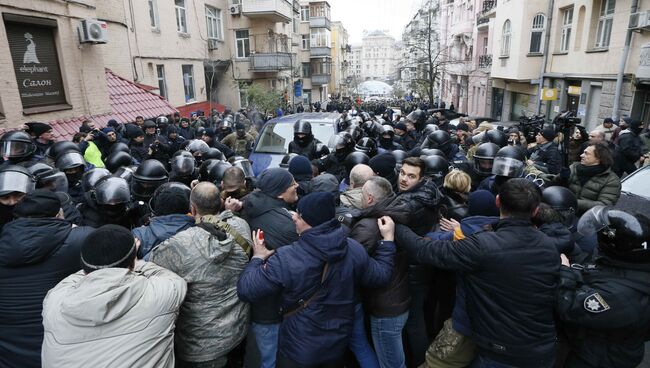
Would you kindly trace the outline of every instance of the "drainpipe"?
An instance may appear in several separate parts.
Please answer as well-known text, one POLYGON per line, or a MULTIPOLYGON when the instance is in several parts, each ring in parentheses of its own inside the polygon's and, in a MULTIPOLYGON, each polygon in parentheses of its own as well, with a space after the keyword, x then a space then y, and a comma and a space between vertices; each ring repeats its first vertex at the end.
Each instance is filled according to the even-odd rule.
POLYGON ((548 13, 547 20, 544 44, 544 52, 541 70, 540 73, 538 85, 538 91, 536 113, 538 115, 541 113, 542 93, 544 86, 544 79, 545 71, 547 66, 549 55, 550 45, 551 29, 553 17, 554 0, 550 0, 547 15, 548 13))
MULTIPOLYGON (((613 105, 613 109, 612 118, 617 119, 619 118, 620 110, 620 102, 622 91, 622 87, 624 76, 625 69, 629 53, 633 33, 632 29, 628 28, 625 43, 622 54, 619 66, 617 77, 615 93, 613 105)), ((632 0, 631 13, 632 14, 636 13, 638 8, 638 0, 632 0)))

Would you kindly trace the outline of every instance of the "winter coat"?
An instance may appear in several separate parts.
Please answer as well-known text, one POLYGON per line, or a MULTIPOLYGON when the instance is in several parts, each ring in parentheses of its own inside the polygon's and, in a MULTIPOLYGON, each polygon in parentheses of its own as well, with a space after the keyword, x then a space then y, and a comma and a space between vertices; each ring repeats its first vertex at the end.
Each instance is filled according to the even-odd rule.
POLYGON ((133 158, 134 159, 140 163, 149 158, 149 155, 148 151, 149 147, 141 143, 139 144, 133 141, 129 144, 130 151, 133 158))
POLYGON ((464 275, 462 279, 466 292, 466 306, 472 330, 472 339, 477 345, 480 354, 505 364, 529 367, 549 367, 555 359, 555 348, 556 334, 553 314, 560 262, 559 253, 547 236, 533 227, 530 221, 508 218, 499 221, 492 232, 481 232, 458 241, 431 241, 419 237, 402 224, 396 227, 396 242, 407 251, 410 256, 420 262, 444 269, 459 271, 464 275))
POLYGON ((596 265, 588 265, 584 267, 561 267, 557 303, 557 310, 563 323, 563 330, 567 333, 570 350, 567 366, 604 367, 638 367, 644 356, 644 344, 650 325, 650 316, 647 312, 650 298, 650 286, 648 282, 650 275, 650 265, 641 263, 630 263, 603 257, 596 261, 596 265))
MULTIPOLYGON (((390 280, 386 286, 381 288, 367 288, 363 290, 363 304, 366 311, 376 317, 394 317, 402 314, 409 310, 411 300, 408 281, 409 261, 407 254, 401 249, 397 249, 395 256, 394 263, 390 280)), ((394 197, 390 197, 366 209, 360 211, 352 220, 354 224, 350 232, 349 237, 359 242, 366 250, 370 256, 374 255, 381 238, 376 219, 384 215, 391 216, 390 212, 385 209, 392 201, 394 197)))
POLYGON ((577 167, 580 163, 574 163, 570 168, 569 189, 576 195, 578 202, 578 208, 577 212, 579 215, 585 212, 591 208, 598 205, 614 205, 620 196, 621 186, 619 177, 610 169, 608 169, 602 173, 596 175, 591 178, 582 186, 577 173, 577 167))
MULTIPOLYGON (((292 243, 298 239, 298 235, 295 230, 295 226, 289 211, 289 205, 282 200, 270 197, 257 189, 242 199, 243 203, 243 207, 241 213, 241 217, 248 222, 250 229, 254 231, 260 229, 264 231, 265 242, 269 248, 276 249, 292 243)), ((280 305, 281 299, 279 295, 271 295, 264 299, 251 305, 251 317, 253 322, 269 324, 280 323, 280 305)))
POLYGON ((400 193, 388 207, 387 210, 391 212, 394 222, 402 224, 406 224, 418 234, 423 235, 432 230, 433 226, 438 222, 437 213, 437 208, 442 198, 443 197, 433 181, 425 179, 412 189, 406 192, 400 193))
POLYGON ((149 225, 139 227, 132 230, 133 235, 140 240, 141 244, 138 250, 138 259, 148 259, 149 253, 155 246, 176 234, 194 225, 195 221, 192 216, 181 214, 170 214, 172 215, 157 216, 150 219, 149 225))
POLYGON ((196 138, 195 133, 195 129, 188 125, 188 127, 187 128, 179 127, 178 130, 178 134, 184 138, 186 140, 192 140, 196 138))
POLYGON ((43 303, 43 324, 45 333, 42 354, 44 368, 65 367, 91 367, 95 368, 110 367, 173 368, 175 363, 173 343, 175 321, 187 290, 186 282, 174 273, 149 262, 138 261, 134 271, 123 268, 108 268, 98 270, 86 275, 81 271, 67 277, 48 293, 43 303))
POLYGON ((468 198, 467 194, 463 193, 459 193, 449 189, 444 188, 440 204, 440 212, 442 217, 454 219, 459 221, 468 216, 469 215, 468 198))
POLYGON ((643 154, 643 143, 637 134, 627 129, 620 132, 615 153, 615 161, 616 163, 614 171, 621 177, 624 173, 630 174, 636 170, 635 164, 643 154))
POLYGON ((41 346, 43 341, 42 306, 46 293, 60 281, 80 269, 79 255, 81 247, 86 237, 93 229, 88 227, 73 227, 69 221, 55 218, 19 218, 5 225, 0 236, 0 331, 0 367, 41 367, 41 346))
POLYGON ((562 164, 562 158, 557 144, 553 142, 548 142, 548 143, 536 146, 533 151, 530 152, 530 159, 534 162, 534 166, 539 170, 545 173, 555 174, 559 174, 562 164))
POLYGON ((248 257, 242 248, 235 241, 233 237, 223 232, 207 231, 200 225, 182 231, 161 243, 152 250, 150 260, 182 277, 187 283, 188 289, 186 298, 180 309, 175 332, 175 345, 176 357, 184 361, 201 362, 213 360, 224 356, 238 345, 246 335, 249 321, 249 306, 237 297, 236 288, 238 278, 248 262, 248 257))
POLYGON ((358 209, 362 209, 362 189, 360 186, 359 188, 349 189, 345 191, 340 194, 340 199, 341 205, 346 207, 358 209))
POLYGON ((242 274, 238 284, 238 295, 246 301, 258 301, 266 296, 281 293, 284 310, 290 311, 299 305, 299 301, 312 299, 307 306, 284 318, 280 327, 278 353, 303 365, 315 365, 342 357, 347 347, 352 330, 356 300, 355 291, 357 286, 379 287, 385 285, 389 280, 393 266, 394 242, 382 242, 377 249, 373 260, 359 243, 346 237, 346 232, 335 218, 321 225, 305 231, 295 243, 278 249, 275 254, 264 262, 259 258, 253 258, 242 274), (326 263, 328 268, 324 274, 326 263))

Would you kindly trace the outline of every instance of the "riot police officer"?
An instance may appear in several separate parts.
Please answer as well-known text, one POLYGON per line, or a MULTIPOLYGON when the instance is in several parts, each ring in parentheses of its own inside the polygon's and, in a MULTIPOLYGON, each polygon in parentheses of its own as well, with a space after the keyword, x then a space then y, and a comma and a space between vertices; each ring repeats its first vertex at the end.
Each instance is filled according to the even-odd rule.
POLYGON ((83 157, 78 151, 70 150, 58 156, 55 162, 55 167, 65 173, 68 183, 68 187, 67 192, 75 203, 83 202, 84 194, 81 183, 82 176, 86 168, 86 163, 83 157))
POLYGON ((150 198, 158 187, 168 181, 169 175, 164 166, 158 160, 149 159, 140 164, 133 175, 133 181, 131 187, 131 193, 134 200, 147 203, 150 198))
POLYGON ((198 171, 195 164, 194 156, 189 151, 179 151, 175 153, 170 162, 171 170, 169 180, 171 181, 183 183, 189 187, 194 179, 198 178, 198 171))
POLYGON ((31 138, 26 132, 18 130, 5 133, 0 139, 0 147, 3 161, 3 165, 14 165, 24 161, 31 161, 36 150, 36 147, 31 138))
POLYGON ((329 153, 329 149, 325 153, 322 146, 323 146, 319 140, 315 138, 312 132, 311 123, 301 120, 294 122, 294 138, 292 142, 290 142, 288 152, 291 153, 295 153, 307 157, 310 161, 316 159, 320 158, 329 153))
POLYGON ((319 172, 326 172, 335 176, 339 182, 345 177, 345 170, 344 161, 349 154, 354 151, 355 143, 351 135, 347 132, 341 132, 331 137, 328 146, 335 147, 335 151, 331 153, 322 159, 316 160, 316 164, 319 169, 319 172))
POLYGON ((585 213, 578 223, 578 231, 584 234, 597 233, 599 254, 594 263, 586 265, 571 264, 563 254, 557 308, 570 349, 565 367, 637 367, 644 357, 644 343, 650 327, 650 315, 646 312, 650 306, 650 250, 647 245, 650 241, 650 219, 643 215, 633 214, 603 206, 597 206, 585 213))
POLYGON ((16 165, 4 165, 0 170, 0 229, 6 223, 13 219, 13 209, 18 202, 27 194, 35 190, 36 181, 33 175, 24 167, 16 165))
POLYGON ((131 205, 131 195, 128 184, 125 179, 111 176, 107 176, 100 179, 95 185, 94 189, 89 192, 85 193, 84 202, 78 207, 83 217, 83 225, 95 227, 96 228, 108 224, 116 224, 130 229, 135 225, 135 221, 133 209, 131 205))

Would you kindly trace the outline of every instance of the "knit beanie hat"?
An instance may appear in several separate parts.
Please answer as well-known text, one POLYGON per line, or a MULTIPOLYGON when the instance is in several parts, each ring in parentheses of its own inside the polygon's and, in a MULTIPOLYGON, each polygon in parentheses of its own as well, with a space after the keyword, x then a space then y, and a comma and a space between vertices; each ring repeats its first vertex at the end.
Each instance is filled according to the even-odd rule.
POLYGON ((390 175, 394 173, 396 165, 396 160, 392 153, 388 152, 373 157, 369 162, 369 165, 373 170, 376 173, 380 176, 385 177, 390 175))
POLYGON ((335 218, 335 202, 334 197, 331 193, 325 192, 318 192, 316 193, 312 193, 307 195, 300 200, 297 207, 297 211, 305 222, 314 228, 335 218))
POLYGON ((489 191, 485 190, 478 190, 470 193, 468 201, 469 203, 469 216, 499 216, 500 214, 499 210, 496 206, 496 199, 494 195, 489 191))
POLYGON ((279 168, 265 169, 258 177, 257 182, 257 187, 264 193, 274 198, 285 192, 288 188, 292 186, 294 179, 292 175, 289 171, 279 168))
POLYGON ((57 194, 49 190, 43 189, 38 189, 28 194, 15 206, 13 212, 14 216, 20 218, 48 218, 55 217, 59 212, 61 208, 61 203, 57 194))
POLYGON ((402 122, 398 122, 395 126, 395 129, 399 129, 403 131, 407 131, 407 129, 406 124, 402 122))
POLYGON ((135 127, 130 128, 128 132, 129 137, 135 138, 140 137, 145 135, 144 131, 139 127, 135 126, 135 127))
POLYGON ((134 235, 128 230, 120 225, 105 225, 95 230, 88 235, 81 249, 81 261, 83 269, 87 273, 101 269, 114 267, 127 268, 132 263, 136 256, 136 249, 134 235))
POLYGON ((555 130, 551 127, 546 127, 548 128, 544 128, 540 133, 547 141, 552 141, 555 139, 556 135, 556 134, 555 130))
POLYGON ((464 131, 467 132, 469 131, 469 126, 464 122, 459 122, 456 126, 456 130, 464 131))
POLYGON ((41 135, 47 132, 52 130, 51 126, 45 123, 37 122, 29 122, 25 124, 29 127, 29 132, 35 136, 37 139, 41 135))
POLYGON ((308 181, 313 175, 312 168, 311 164, 308 158, 303 156, 297 156, 290 160, 288 169, 291 174, 296 178, 303 178, 308 181))
POLYGON ((106 127, 102 129, 102 132, 105 134, 107 134, 111 132, 115 133, 115 129, 111 127, 106 127))

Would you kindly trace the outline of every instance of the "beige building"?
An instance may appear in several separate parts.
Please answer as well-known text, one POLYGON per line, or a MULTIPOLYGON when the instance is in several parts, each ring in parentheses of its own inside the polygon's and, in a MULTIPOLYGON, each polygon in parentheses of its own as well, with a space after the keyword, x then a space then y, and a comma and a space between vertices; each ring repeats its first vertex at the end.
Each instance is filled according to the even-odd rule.
MULTIPOLYGON (((650 96, 647 85, 650 74, 645 71, 648 55, 643 48, 650 40, 647 31, 633 33, 629 53, 625 63, 623 82, 619 91, 619 106, 615 108, 616 82, 623 54, 628 27, 631 21, 632 0, 556 0, 549 14, 548 2, 540 0, 499 0, 490 32, 493 58, 491 73, 493 79, 491 101, 492 115, 506 120, 516 120, 524 113, 529 114, 537 112, 540 91, 539 84, 541 75, 550 100, 539 104, 540 112, 552 118, 562 111, 570 110, 583 119, 583 125, 591 128, 601 123, 603 118, 615 115, 627 115, 647 121, 650 117, 650 96)), ((641 19, 647 19, 650 4, 640 3, 642 8, 637 9, 641 19)))
POLYGON ((300 65, 300 81, 302 85, 302 102, 306 105, 316 102, 322 102, 327 100, 330 94, 329 85, 332 79, 332 27, 330 15, 330 5, 325 1, 300 2, 300 23, 299 27, 300 43, 300 50, 298 54, 298 61, 300 65))
POLYGON ((2 18, 0 25, 0 105, 0 128, 6 129, 18 127, 28 121, 46 121, 84 115, 108 113, 110 108, 103 61, 103 45, 79 44, 77 30, 81 19, 96 18, 95 1, 88 0, 71 3, 40 0, 30 0, 14 4, 0 3, 0 11, 2 18))
POLYGON ((362 66, 361 71, 361 80, 377 80, 391 83, 397 79, 398 73, 397 64, 401 55, 396 40, 385 31, 377 30, 369 32, 365 32, 362 41, 361 61, 362 66))
POLYGON ((332 47, 331 51, 332 61, 332 76, 330 81, 329 88, 331 95, 335 97, 339 95, 342 96, 349 96, 348 86, 348 78, 350 71, 350 67, 349 56, 351 52, 351 47, 349 44, 349 35, 341 22, 334 21, 331 23, 332 29, 332 47))

